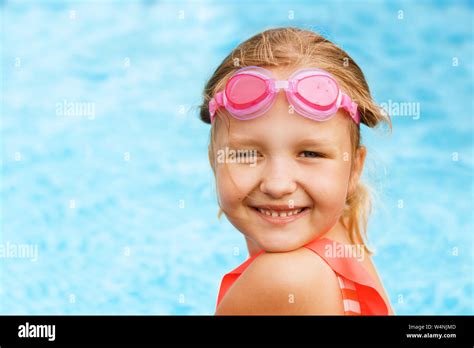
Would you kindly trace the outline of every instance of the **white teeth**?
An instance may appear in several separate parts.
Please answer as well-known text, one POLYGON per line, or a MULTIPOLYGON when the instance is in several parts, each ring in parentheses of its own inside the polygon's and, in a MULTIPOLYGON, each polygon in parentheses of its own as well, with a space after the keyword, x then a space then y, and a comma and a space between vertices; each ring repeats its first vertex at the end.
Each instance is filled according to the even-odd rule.
POLYGON ((258 210, 259 212, 268 216, 277 217, 285 217, 295 215, 299 213, 303 210, 303 208, 290 211, 285 211, 279 212, 271 210, 264 209, 258 208, 258 210))

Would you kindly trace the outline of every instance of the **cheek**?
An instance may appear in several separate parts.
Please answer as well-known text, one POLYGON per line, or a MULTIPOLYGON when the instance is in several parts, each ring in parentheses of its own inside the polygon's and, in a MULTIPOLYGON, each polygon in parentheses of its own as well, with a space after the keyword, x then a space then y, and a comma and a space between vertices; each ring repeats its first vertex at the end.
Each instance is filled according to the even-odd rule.
POLYGON ((343 208, 346 200, 349 179, 350 165, 345 162, 334 162, 322 163, 320 167, 312 171, 311 175, 306 176, 305 181, 305 186, 315 205, 318 210, 328 213, 330 211, 338 211, 343 208))
POLYGON ((247 195, 250 193, 255 186, 256 180, 254 171, 245 166, 245 168, 239 168, 239 166, 224 166, 222 165, 217 167, 216 172, 216 185, 220 203, 223 209, 227 211, 238 208, 247 195))

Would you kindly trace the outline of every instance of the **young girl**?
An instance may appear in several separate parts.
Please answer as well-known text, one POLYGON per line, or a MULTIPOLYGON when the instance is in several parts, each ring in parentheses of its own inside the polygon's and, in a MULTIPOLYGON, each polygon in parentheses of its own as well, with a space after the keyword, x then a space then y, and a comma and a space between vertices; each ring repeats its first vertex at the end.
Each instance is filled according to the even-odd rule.
POLYGON ((220 208, 232 224, 245 236, 250 256, 246 262, 224 276, 218 296, 216 315, 309 315, 313 314, 380 315, 393 314, 388 298, 373 264, 364 239, 370 203, 367 191, 360 181, 367 149, 360 143, 360 124, 373 128, 381 122, 391 123, 373 100, 363 73, 349 55, 332 43, 314 32, 293 28, 281 28, 264 31, 242 43, 225 58, 206 85, 200 115, 203 121, 211 124, 211 141, 209 147, 209 158, 215 177, 220 208))

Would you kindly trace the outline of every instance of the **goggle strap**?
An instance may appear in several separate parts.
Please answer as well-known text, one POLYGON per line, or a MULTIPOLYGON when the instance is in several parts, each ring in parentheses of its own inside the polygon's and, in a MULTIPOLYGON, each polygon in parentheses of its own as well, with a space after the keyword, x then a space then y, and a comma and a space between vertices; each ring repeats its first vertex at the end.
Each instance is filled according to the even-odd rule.
POLYGON ((344 93, 342 95, 341 105, 340 107, 347 111, 356 124, 359 125, 360 123, 360 115, 358 109, 358 107, 356 103, 352 101, 350 97, 344 93))
POLYGON ((215 97, 210 100, 209 105, 210 118, 211 122, 212 123, 218 108, 224 106, 223 99, 223 92, 218 92, 215 96, 215 97))

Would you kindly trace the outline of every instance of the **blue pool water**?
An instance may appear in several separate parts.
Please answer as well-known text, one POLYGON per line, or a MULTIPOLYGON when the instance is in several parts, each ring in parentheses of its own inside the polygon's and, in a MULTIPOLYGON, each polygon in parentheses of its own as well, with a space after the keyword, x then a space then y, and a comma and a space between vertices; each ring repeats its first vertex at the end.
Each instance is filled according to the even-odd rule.
POLYGON ((377 102, 419 102, 419 116, 394 116, 394 134, 364 129, 362 137, 370 150, 364 176, 378 194, 369 229, 370 244, 377 250, 374 259, 397 314, 473 314, 473 63, 473 1, 391 1, 321 1, 241 2, 81 1, 69 2, 3 1, 1 31, 2 76, 1 127, 1 244, 10 248, 24 244, 37 247, 37 257, 3 257, 0 261, 0 313, 14 314, 213 314, 221 276, 247 258, 244 239, 224 218, 219 223, 213 178, 207 160, 209 126, 199 121, 197 110, 203 85, 230 50, 251 35, 270 27, 295 26, 318 31, 348 51, 363 69, 377 102))

